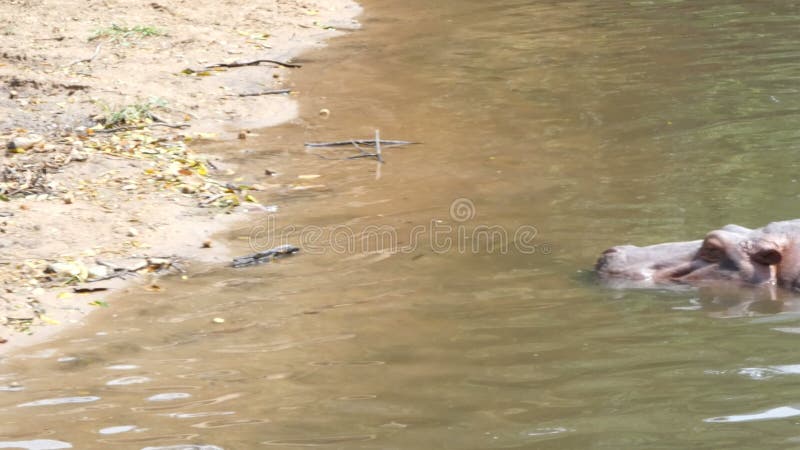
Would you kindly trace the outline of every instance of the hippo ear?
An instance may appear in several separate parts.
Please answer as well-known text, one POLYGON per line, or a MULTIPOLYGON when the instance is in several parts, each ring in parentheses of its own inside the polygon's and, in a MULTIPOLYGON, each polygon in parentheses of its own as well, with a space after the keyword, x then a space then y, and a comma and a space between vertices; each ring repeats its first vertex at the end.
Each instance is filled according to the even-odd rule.
POLYGON ((782 259, 781 253, 776 249, 769 248, 771 249, 763 249, 754 254, 752 258, 755 262, 766 265, 776 265, 780 263, 782 259))

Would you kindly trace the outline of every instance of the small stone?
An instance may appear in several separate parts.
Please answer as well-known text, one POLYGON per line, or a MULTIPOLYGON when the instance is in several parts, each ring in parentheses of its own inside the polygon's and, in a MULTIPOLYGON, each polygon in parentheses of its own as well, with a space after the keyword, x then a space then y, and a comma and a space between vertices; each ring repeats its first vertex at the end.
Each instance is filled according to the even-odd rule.
POLYGON ((331 112, 330 110, 326 108, 322 108, 321 110, 320 108, 319 115, 322 117, 326 118, 330 116, 331 112))
POLYGON ((148 268, 155 271, 164 269, 171 266, 173 260, 166 258, 148 258, 148 268))
MULTIPOLYGON (((76 149, 77 150, 73 150, 70 154, 70 159, 71 161, 75 161, 82 162, 87 160, 88 159, 88 155, 84 152, 80 151, 76 149)), ((82 142, 81 144, 80 142, 81 146, 82 148, 82 142)))
POLYGON ((212 322, 216 324, 221 324, 225 322, 225 320, 224 318, 216 317, 212 319, 212 322))
POLYGON ((204 240, 202 244, 202 248, 211 248, 212 246, 212 241, 209 239, 205 240, 204 240))
POLYGON ((81 272, 80 266, 74 263, 64 263, 58 262, 50 264, 46 269, 45 272, 63 276, 78 276, 81 272))
POLYGON ((8 150, 12 151, 17 150, 24 150, 30 148, 39 143, 43 141, 44 138, 39 135, 31 134, 24 137, 18 137, 13 139, 8 142, 6 146, 8 150))
POLYGON ((131 227, 131 228, 128 229, 127 234, 128 237, 137 237, 139 233, 138 232, 136 229, 131 227))
POLYGON ((88 268, 88 279, 100 279, 108 277, 110 274, 110 269, 106 266, 99 265, 95 265, 88 268))
POLYGON ((63 198, 64 203, 69 205, 74 203, 74 196, 72 193, 68 193, 64 195, 63 198))
POLYGON ((9 92, 9 97, 10 99, 14 99, 18 97, 19 95, 18 91, 12 90, 10 91, 9 92))
POLYGON ((183 185, 181 188, 181 192, 185 194, 193 194, 197 191, 195 187, 188 185, 183 185))
POLYGON ((247 132, 244 130, 240 130, 238 134, 238 139, 243 140, 245 140, 247 137, 247 132))

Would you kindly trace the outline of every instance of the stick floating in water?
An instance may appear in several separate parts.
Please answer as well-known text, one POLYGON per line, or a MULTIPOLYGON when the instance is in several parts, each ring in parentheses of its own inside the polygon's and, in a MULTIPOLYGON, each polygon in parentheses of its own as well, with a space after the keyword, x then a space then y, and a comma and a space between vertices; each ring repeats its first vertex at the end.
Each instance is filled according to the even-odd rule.
POLYGON ((300 250, 299 248, 292 245, 281 245, 267 250, 239 257, 234 258, 232 262, 232 267, 237 268, 268 262, 274 259, 292 255, 300 250))

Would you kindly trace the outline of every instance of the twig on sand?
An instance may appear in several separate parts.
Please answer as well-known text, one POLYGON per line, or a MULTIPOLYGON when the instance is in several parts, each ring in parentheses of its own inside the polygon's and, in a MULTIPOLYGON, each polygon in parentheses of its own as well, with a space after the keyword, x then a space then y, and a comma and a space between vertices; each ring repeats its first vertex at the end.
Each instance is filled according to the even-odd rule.
POLYGON ((224 192, 223 194, 219 194, 213 195, 204 200, 200 201, 198 204, 199 207, 204 207, 208 205, 225 196, 224 192))
POLYGON ((116 278, 121 278, 123 279, 128 276, 134 276, 139 275, 134 271, 130 270, 121 268, 113 269, 113 272, 109 275, 105 277, 89 280, 87 280, 87 283, 91 283, 105 281, 116 278))
POLYGON ((277 65, 289 68, 299 68, 303 66, 291 63, 268 59, 259 59, 255 60, 242 62, 222 63, 210 65, 205 67, 207 69, 219 68, 221 67, 228 68, 232 68, 248 66, 259 65, 262 63, 268 63, 277 65))
POLYGON ((298 68, 302 67, 302 65, 268 59, 258 59, 256 60, 239 62, 223 63, 214 64, 206 66, 204 68, 197 70, 188 68, 183 71, 188 74, 201 72, 207 70, 218 68, 231 68, 260 65, 262 63, 267 63, 289 68, 298 68))
POLYGON ((187 128, 191 125, 187 123, 176 123, 158 122, 153 123, 140 125, 123 126, 107 129, 94 130, 94 133, 113 133, 141 129, 156 127, 183 128, 187 128))
POLYGON ((237 95, 240 97, 260 96, 269 95, 286 94, 291 93, 291 89, 277 89, 275 90, 270 90, 252 93, 241 93, 237 95))
POLYGON ((181 273, 185 271, 179 265, 178 257, 142 257, 140 263, 132 267, 122 267, 100 260, 96 260, 97 264, 108 267, 112 272, 108 276, 95 279, 86 280, 87 283, 91 283, 110 280, 116 278, 124 278, 128 276, 138 276, 140 271, 147 270, 151 272, 158 272, 175 269, 181 273))
POLYGON ((81 63, 89 63, 93 61, 99 54, 103 43, 99 43, 96 47, 94 53, 88 58, 81 59, 74 61, 66 66, 64 67, 71 67, 74 65, 81 63))

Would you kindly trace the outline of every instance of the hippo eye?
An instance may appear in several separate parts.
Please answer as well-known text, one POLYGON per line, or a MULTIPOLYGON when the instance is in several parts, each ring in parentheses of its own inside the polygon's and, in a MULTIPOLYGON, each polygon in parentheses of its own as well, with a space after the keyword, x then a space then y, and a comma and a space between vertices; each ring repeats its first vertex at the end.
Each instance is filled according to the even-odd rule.
POLYGON ((775 265, 780 263, 782 259, 782 255, 778 250, 774 249, 764 249, 759 251, 752 256, 752 260, 760 264, 769 265, 775 265))
POLYGON ((716 239, 708 239, 703 245, 700 250, 698 256, 705 261, 710 262, 717 262, 721 260, 726 255, 724 250, 716 239))

